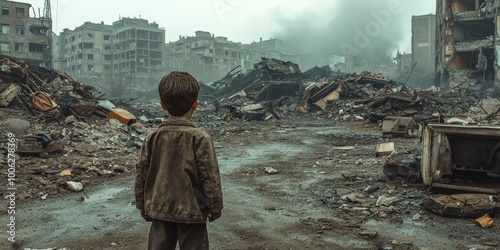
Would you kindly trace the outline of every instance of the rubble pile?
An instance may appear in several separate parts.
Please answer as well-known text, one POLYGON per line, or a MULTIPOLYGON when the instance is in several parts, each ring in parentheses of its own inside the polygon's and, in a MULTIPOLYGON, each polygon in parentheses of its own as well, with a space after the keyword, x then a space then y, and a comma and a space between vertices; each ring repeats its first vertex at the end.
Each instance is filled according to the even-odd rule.
MULTIPOLYGON (((94 181, 99 176, 106 178, 132 171, 136 158, 136 154, 149 130, 139 123, 137 118, 128 111, 117 108, 110 101, 102 99, 94 89, 84 85, 62 72, 29 65, 22 61, 0 54, 0 115, 5 118, 0 121, 0 127, 4 132, 0 146, 1 155, 7 155, 9 147, 7 138, 11 132, 16 140, 16 158, 18 181, 21 186, 19 198, 47 198, 47 196, 80 191, 90 182, 94 181)), ((164 118, 160 108, 156 113, 146 112, 157 108, 151 104, 133 105, 128 101, 120 100, 117 104, 129 107, 135 107, 134 111, 144 111, 139 120, 145 123, 157 124, 156 117, 164 118)), ((1 157, 0 162, 6 164, 6 157, 1 157)), ((0 173, 7 176, 7 169, 3 169, 0 173)))
POLYGON ((236 68, 221 80, 214 83, 205 84, 203 96, 214 103, 216 112, 224 111, 228 114, 226 119, 231 120, 237 118, 248 120, 264 120, 273 118, 280 119, 294 116, 298 113, 306 114, 323 115, 336 120, 364 120, 368 119, 373 122, 379 122, 388 116, 405 117, 413 117, 418 123, 437 121, 448 116, 473 116, 477 122, 491 117, 492 112, 485 112, 478 101, 484 97, 473 90, 467 89, 457 89, 453 91, 443 91, 435 87, 424 90, 417 90, 391 80, 381 75, 365 72, 357 74, 347 74, 333 71, 327 66, 322 68, 316 67, 302 74, 297 64, 272 59, 262 58, 262 62, 255 64, 254 69, 242 75, 236 68))

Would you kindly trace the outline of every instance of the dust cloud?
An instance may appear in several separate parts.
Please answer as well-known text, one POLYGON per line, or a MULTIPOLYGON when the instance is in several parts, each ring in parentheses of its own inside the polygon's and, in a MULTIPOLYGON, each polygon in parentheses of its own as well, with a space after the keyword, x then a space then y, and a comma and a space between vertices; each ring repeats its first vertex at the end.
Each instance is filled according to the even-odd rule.
POLYGON ((331 6, 322 10, 314 10, 310 8, 297 16, 290 18, 282 11, 277 8, 275 17, 280 25, 273 35, 285 41, 290 50, 304 54, 327 56, 334 55, 356 55, 377 62, 390 62, 396 51, 401 50, 410 52, 411 34, 411 15, 431 14, 425 10, 432 10, 436 2, 426 0, 417 2, 408 0, 338 0, 332 2, 331 6))

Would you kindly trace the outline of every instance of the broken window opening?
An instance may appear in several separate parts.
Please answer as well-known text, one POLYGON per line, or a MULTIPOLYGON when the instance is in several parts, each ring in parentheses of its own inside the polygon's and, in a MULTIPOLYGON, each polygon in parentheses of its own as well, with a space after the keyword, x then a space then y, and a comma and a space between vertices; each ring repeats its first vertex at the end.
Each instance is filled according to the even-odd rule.
POLYGON ((46 27, 40 26, 31 25, 30 28, 30 32, 34 35, 43 35, 47 34, 48 31, 46 27))
POLYGON ((10 8, 8 7, 2 7, 2 15, 10 16, 8 15, 10 15, 10 8))
POLYGON ((35 52, 42 53, 44 50, 44 45, 37 43, 29 43, 29 52, 35 52))
POLYGON ((25 33, 25 27, 20 25, 16 25, 16 35, 24 35, 25 33))
POLYGON ((22 43, 15 43, 15 51, 18 52, 24 52, 24 44, 22 43))
POLYGON ((23 8, 16 7, 16 16, 19 17, 24 17, 25 15, 25 9, 23 8))
POLYGON ((2 34, 9 35, 7 34, 11 34, 11 32, 10 25, 8 24, 2 24, 1 26, 2 30, 2 34))
POLYGON ((10 52, 10 44, 7 42, 2 42, 1 45, 0 50, 3 52, 10 52))
POLYGON ((104 34, 103 39, 107 41, 108 40, 110 40, 110 35, 105 35, 104 34))
POLYGON ((493 36, 496 29, 495 27, 495 23, 491 22, 482 22, 478 23, 474 22, 469 22, 467 23, 463 23, 459 25, 454 25, 452 29, 453 38, 458 42, 467 42, 487 39, 493 36))
POLYGON ((93 49, 94 48, 94 44, 92 43, 84 43, 83 46, 84 49, 93 49))
POLYGON ((484 4, 484 0, 478 0, 480 1, 472 0, 450 0, 453 14, 461 13, 466 12, 473 11, 477 11, 479 8, 479 6, 476 6, 476 2, 483 2, 484 4))
POLYGON ((94 71, 94 66, 92 65, 87 65, 87 71, 94 71))

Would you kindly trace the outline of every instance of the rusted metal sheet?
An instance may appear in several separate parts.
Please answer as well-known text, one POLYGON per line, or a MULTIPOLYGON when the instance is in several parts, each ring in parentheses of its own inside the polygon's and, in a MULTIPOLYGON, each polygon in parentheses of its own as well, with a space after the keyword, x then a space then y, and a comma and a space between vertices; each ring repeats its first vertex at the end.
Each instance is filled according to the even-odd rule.
POLYGON ((423 148, 421 166, 421 171, 424 183, 431 187, 452 189, 472 192, 491 193, 498 193, 500 189, 496 177, 500 177, 500 127, 494 126, 460 125, 431 124, 425 127, 422 137, 423 143, 423 148))

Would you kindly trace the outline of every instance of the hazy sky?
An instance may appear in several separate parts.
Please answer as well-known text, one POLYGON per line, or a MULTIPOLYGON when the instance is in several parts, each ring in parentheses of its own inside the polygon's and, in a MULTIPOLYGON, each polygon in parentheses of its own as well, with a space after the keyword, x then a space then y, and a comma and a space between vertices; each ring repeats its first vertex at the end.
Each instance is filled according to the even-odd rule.
MULTIPOLYGON (((103 21, 108 25, 122 17, 141 17, 157 23, 166 30, 166 41, 176 41, 180 36, 193 36, 195 31, 200 30, 208 31, 218 36, 224 36, 233 41, 247 43, 273 37, 291 39, 302 34, 309 35, 315 40, 324 40, 313 45, 320 46, 329 42, 329 37, 343 35, 329 28, 340 26, 347 37, 349 32, 354 34, 355 26, 363 29, 365 25, 374 19, 369 13, 373 11, 383 11, 388 9, 387 4, 392 1, 403 5, 400 12, 394 14, 395 18, 391 18, 392 26, 401 27, 395 30, 394 40, 401 51, 410 51, 411 16, 435 13, 435 0, 354 0, 304 0, 300 1, 280 0, 184 0, 180 1, 146 0, 135 1, 125 0, 52 0, 52 15, 54 22, 54 29, 57 34, 64 28, 73 29, 87 21, 97 23, 103 21)), ((31 3, 35 9, 43 9, 44 0, 17 0, 31 3)))

